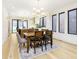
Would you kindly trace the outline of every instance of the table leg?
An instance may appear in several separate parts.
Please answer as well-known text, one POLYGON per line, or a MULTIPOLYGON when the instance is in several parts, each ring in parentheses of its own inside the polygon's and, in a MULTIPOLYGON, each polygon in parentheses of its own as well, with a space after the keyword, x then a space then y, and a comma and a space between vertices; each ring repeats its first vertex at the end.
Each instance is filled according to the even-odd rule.
POLYGON ((29 53, 29 48, 30 42, 30 38, 28 36, 27 41, 27 53, 29 53))
POLYGON ((53 43, 52 35, 51 37, 51 49, 52 47, 52 41, 53 43))

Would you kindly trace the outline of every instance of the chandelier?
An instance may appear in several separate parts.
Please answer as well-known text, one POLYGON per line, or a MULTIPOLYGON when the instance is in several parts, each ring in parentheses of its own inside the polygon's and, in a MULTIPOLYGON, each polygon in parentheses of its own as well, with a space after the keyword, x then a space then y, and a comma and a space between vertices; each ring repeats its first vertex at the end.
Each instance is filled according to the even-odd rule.
POLYGON ((44 12, 44 8, 40 7, 40 0, 36 0, 36 7, 33 8, 33 15, 44 15, 45 13, 44 12))

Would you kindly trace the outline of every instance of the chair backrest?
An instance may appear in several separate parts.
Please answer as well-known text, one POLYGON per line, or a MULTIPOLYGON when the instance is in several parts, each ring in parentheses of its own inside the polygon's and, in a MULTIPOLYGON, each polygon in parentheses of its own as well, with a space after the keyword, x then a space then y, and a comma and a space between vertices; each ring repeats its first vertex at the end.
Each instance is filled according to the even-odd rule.
POLYGON ((46 31, 48 31, 48 29, 42 29, 44 35, 45 33, 46 35, 46 31))
POLYGON ((35 30, 33 29, 28 29, 27 32, 33 32, 35 30))
POLYGON ((17 37, 19 43, 21 39, 21 37, 17 31, 16 33, 16 35, 17 37))
POLYGON ((42 36, 43 36, 43 31, 35 31, 35 36, 39 37, 42 36))
POLYGON ((51 30, 47 30, 46 33, 46 35, 51 36, 52 36, 52 31, 51 30))
POLYGON ((17 31, 21 36, 21 29, 17 29, 17 31))

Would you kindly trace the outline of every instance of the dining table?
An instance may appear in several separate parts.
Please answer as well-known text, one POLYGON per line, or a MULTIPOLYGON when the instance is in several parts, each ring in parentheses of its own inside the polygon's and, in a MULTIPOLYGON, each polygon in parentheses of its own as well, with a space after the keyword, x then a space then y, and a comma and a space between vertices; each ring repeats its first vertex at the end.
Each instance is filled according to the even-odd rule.
POLYGON ((29 53, 30 43, 30 38, 34 36, 35 36, 35 31, 31 32, 28 32, 24 33, 25 38, 26 36, 27 44, 27 53, 29 53))
MULTIPOLYGON (((27 41, 26 44, 27 42, 27 53, 29 53, 30 43, 30 38, 35 36, 35 31, 31 31, 33 32, 25 32, 24 35, 27 41)), ((43 35, 47 34, 46 33, 46 31, 44 30, 40 30, 43 31, 43 35)), ((52 38, 51 40, 51 47, 52 45, 52 38)))

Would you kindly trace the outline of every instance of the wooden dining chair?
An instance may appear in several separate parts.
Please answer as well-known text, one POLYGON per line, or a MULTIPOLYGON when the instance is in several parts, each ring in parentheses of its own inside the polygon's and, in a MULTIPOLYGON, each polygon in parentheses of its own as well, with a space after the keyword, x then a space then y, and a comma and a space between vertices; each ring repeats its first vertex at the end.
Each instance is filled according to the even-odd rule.
POLYGON ((36 53, 36 47, 42 46, 41 47, 42 52, 43 50, 43 46, 42 41, 43 35, 43 31, 35 31, 35 35, 33 39, 31 41, 32 45, 33 43, 34 53, 36 53))
POLYGON ((47 44, 49 43, 51 46, 52 49, 52 43, 53 45, 52 41, 53 43, 52 35, 52 31, 51 30, 47 30, 45 34, 43 36, 43 43, 45 46, 46 51, 47 49, 47 44))

